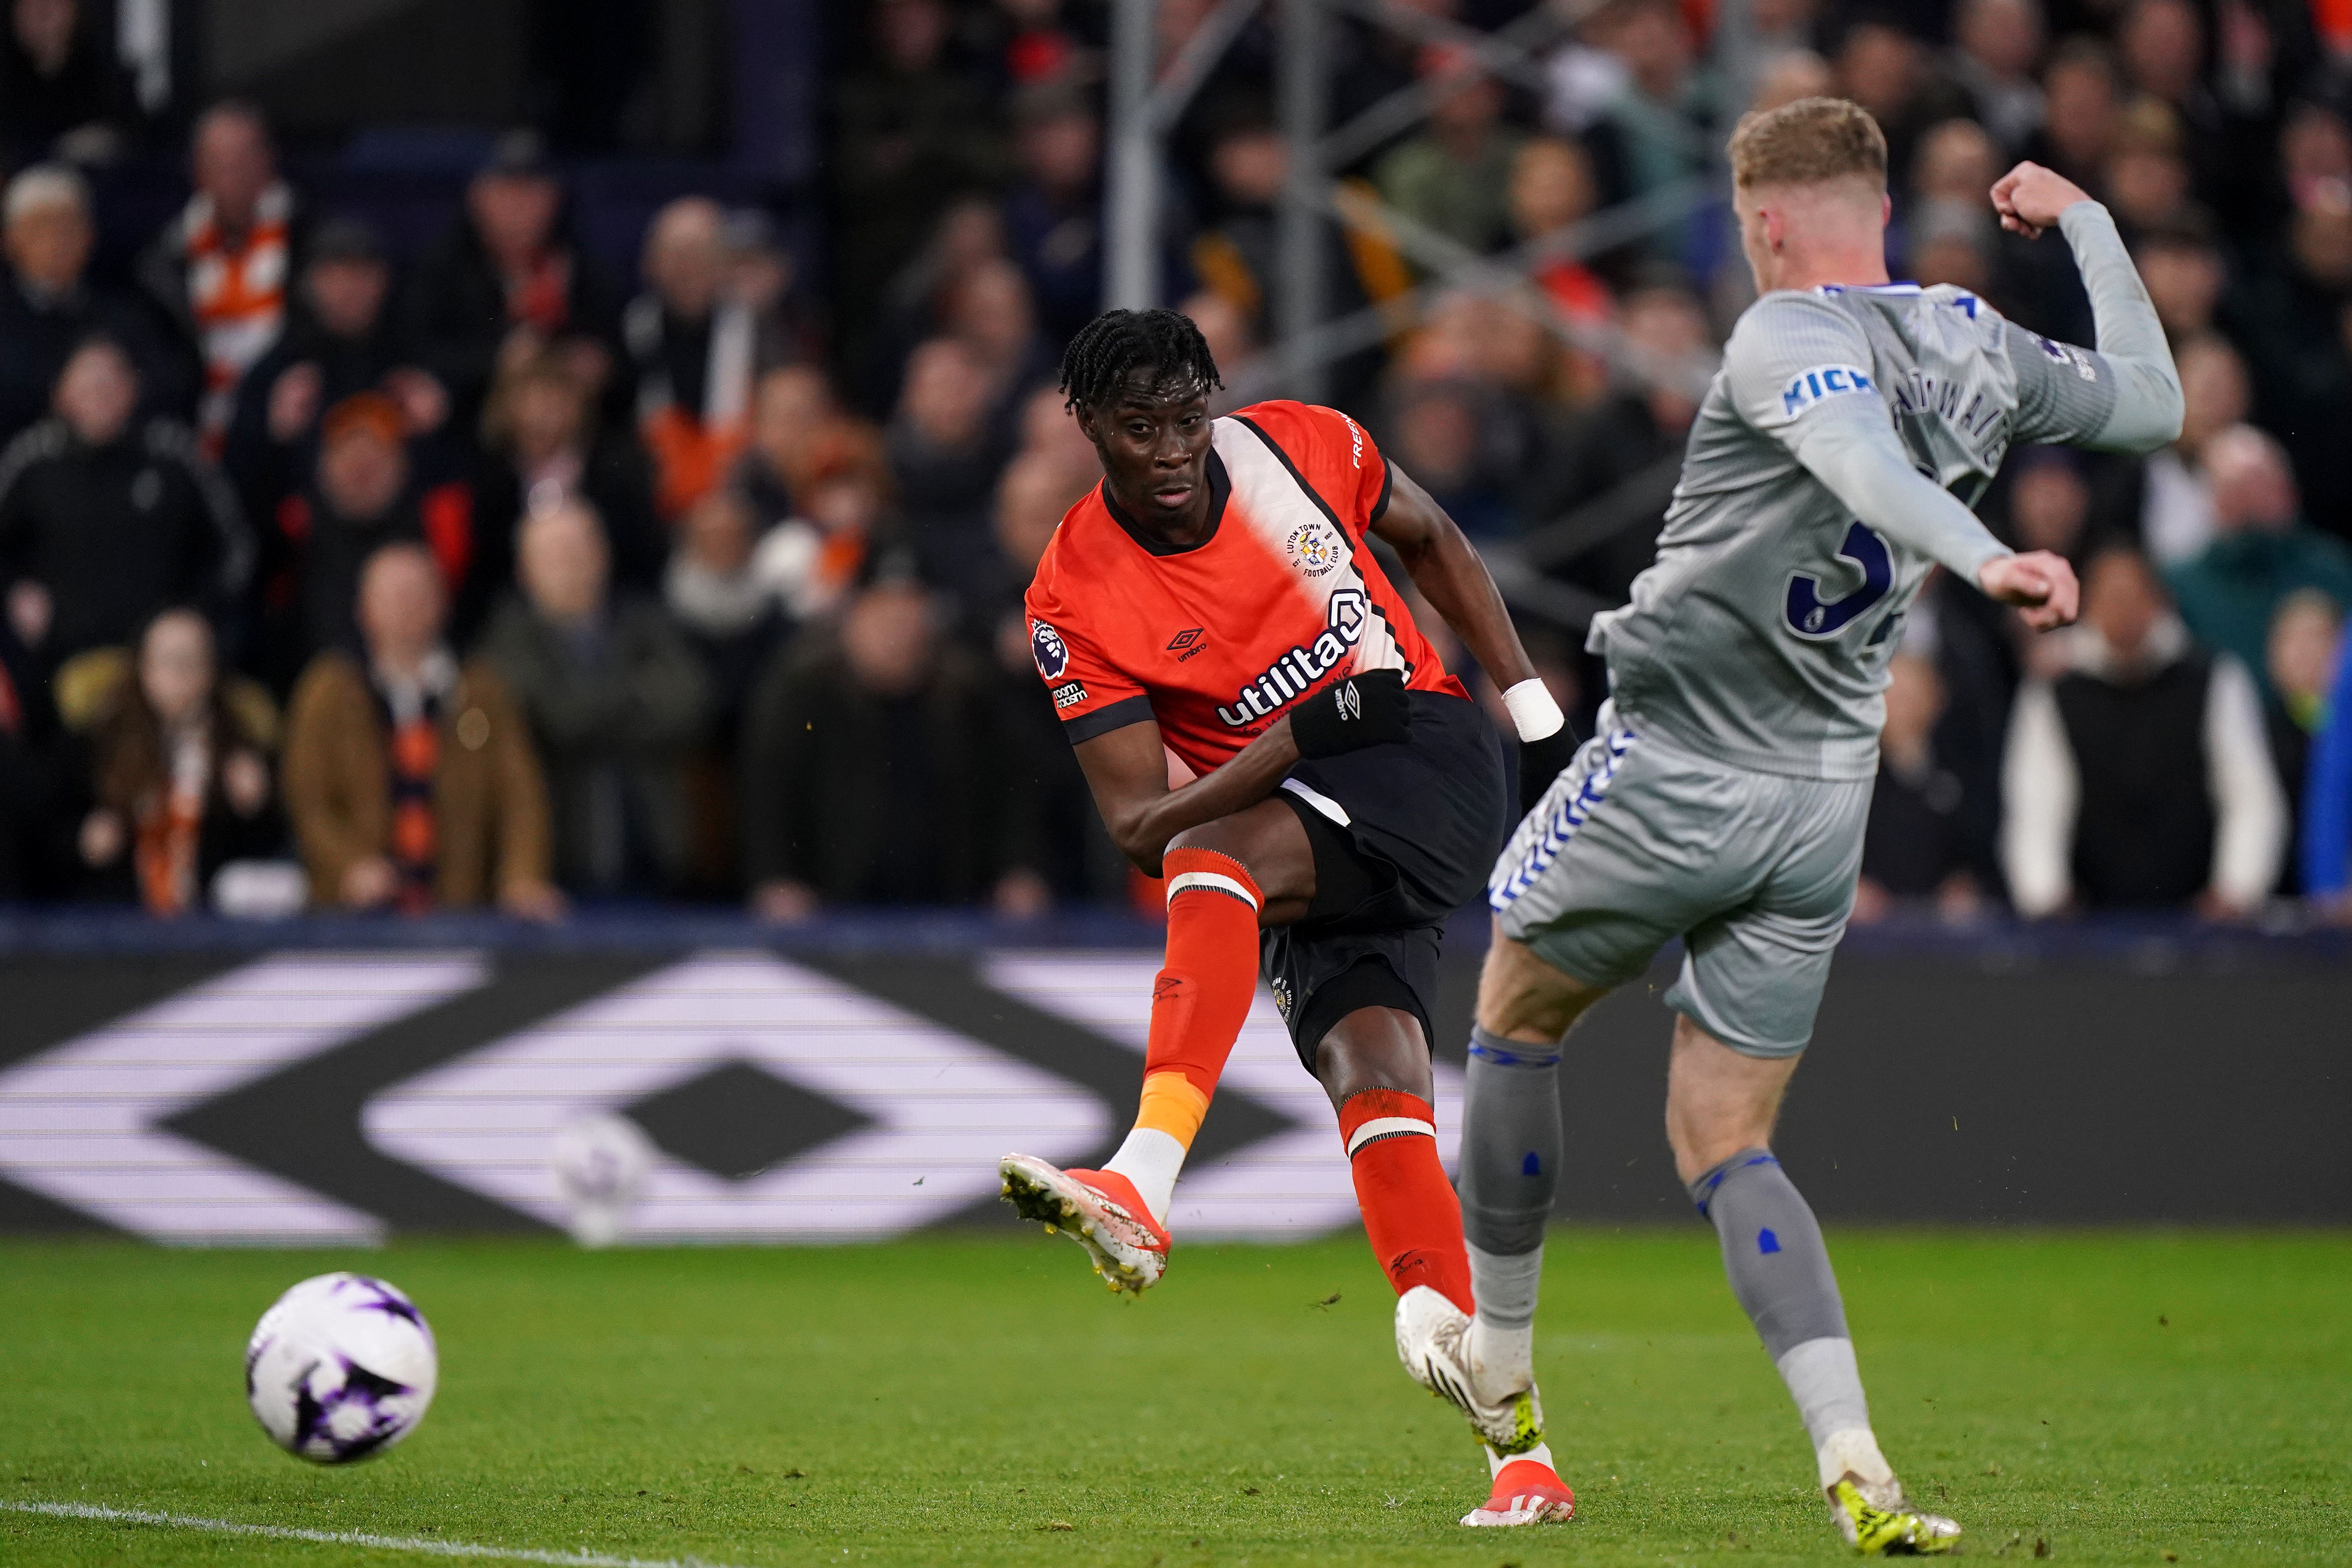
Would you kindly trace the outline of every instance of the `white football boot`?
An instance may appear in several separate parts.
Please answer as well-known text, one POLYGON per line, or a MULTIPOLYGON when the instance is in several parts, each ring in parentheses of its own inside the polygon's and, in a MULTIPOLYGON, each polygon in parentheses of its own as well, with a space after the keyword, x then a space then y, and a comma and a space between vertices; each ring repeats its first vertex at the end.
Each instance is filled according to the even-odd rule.
POLYGON ((1084 1248, 1095 1268, 1112 1290, 1138 1294, 1160 1279, 1167 1264, 1171 1241, 1128 1178, 1117 1173, 1080 1169, 1063 1170, 1032 1155, 1008 1154, 1000 1163, 1001 1194, 1021 1217, 1044 1225, 1048 1234, 1064 1233, 1084 1248))
POLYGON ((1482 1398, 1472 1373, 1468 1340, 1473 1320, 1434 1289, 1418 1285, 1401 1296, 1394 1319, 1398 1352, 1406 1371, 1421 1385, 1465 1411, 1481 1441, 1496 1453, 1507 1457, 1528 1452, 1544 1441, 1539 1397, 1531 1379, 1522 1387, 1482 1398))

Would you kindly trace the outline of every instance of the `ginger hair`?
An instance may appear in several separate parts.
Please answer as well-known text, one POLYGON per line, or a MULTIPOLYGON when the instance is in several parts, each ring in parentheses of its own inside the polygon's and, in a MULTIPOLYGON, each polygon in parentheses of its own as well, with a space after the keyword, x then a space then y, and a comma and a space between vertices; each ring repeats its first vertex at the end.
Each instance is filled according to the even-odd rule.
POLYGON ((1737 186, 1743 189, 1767 185, 1814 184, 1848 177, 1862 177, 1884 190, 1888 159, 1885 137, 1870 112, 1848 100, 1810 96, 1768 110, 1748 112, 1738 122, 1727 148, 1737 186))

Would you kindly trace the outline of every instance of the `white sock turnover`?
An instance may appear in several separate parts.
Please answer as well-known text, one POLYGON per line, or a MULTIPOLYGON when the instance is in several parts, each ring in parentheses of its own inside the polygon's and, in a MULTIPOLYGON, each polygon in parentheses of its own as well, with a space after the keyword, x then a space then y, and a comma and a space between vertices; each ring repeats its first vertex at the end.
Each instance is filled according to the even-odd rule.
POLYGON ((1104 1169, 1128 1177, 1150 1211, 1150 1217, 1165 1229, 1172 1199, 1172 1192, 1189 1150, 1171 1134, 1156 1129, 1134 1127, 1104 1169))
POLYGON ((1497 1477, 1506 1466, 1522 1460, 1532 1460, 1540 1463, 1549 1468, 1557 1469, 1551 1452, 1547 1444, 1540 1444, 1526 1452, 1506 1456, 1499 1454, 1490 1447, 1482 1446, 1490 1464, 1490 1479, 1497 1477))

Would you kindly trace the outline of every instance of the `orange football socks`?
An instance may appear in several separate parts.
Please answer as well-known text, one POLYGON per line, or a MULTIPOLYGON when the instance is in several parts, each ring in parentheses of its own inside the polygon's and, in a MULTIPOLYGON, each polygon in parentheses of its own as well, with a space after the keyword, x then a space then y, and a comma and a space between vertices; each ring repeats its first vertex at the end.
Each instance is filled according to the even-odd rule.
POLYGON ((1340 1124, 1368 1240, 1398 1295, 1423 1284, 1436 1289, 1466 1313, 1474 1310, 1472 1285, 1458 1201, 1438 1157, 1432 1104, 1413 1094, 1385 1089, 1364 1090, 1349 1097, 1340 1109, 1340 1124))
POLYGON ((1162 859, 1168 901, 1166 958, 1156 982, 1147 1043, 1145 1077, 1135 1126, 1105 1169, 1129 1178, 1151 1212, 1152 1220, 1165 1226, 1175 1182, 1252 1003, 1258 973, 1260 890, 1242 863, 1213 851, 1176 847, 1162 859))

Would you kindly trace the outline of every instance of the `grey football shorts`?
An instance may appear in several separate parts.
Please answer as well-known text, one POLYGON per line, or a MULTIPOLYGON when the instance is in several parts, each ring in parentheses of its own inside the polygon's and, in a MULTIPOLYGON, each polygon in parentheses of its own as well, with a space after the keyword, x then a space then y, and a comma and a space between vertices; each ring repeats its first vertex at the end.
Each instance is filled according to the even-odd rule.
POLYGON ((1783 776, 1729 767, 1612 722, 1586 744, 1513 834, 1489 881, 1489 900, 1503 931, 1575 980, 1612 987, 1639 976, 1666 942, 1685 938, 1685 960, 1664 1001, 1735 1050, 1755 1057, 1792 1057, 1809 1044, 1832 957, 1852 911, 1873 783, 1783 776))

